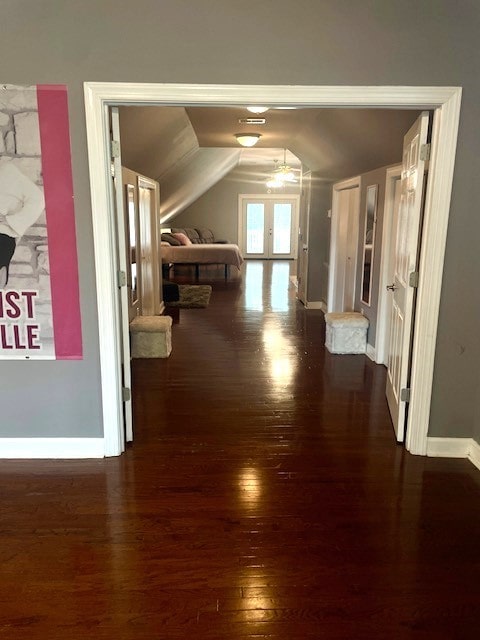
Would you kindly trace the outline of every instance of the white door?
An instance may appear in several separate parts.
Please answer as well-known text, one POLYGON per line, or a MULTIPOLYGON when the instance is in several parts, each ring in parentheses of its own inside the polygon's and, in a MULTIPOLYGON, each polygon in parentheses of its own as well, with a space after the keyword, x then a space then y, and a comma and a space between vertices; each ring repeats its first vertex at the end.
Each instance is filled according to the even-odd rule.
POLYGON ((274 259, 293 259, 296 254, 297 241, 296 232, 298 221, 298 197, 276 197, 272 198, 264 197, 241 197, 241 223, 239 233, 244 258, 274 259))
MULTIPOLYGON (((122 372, 121 378, 123 389, 119 391, 123 399, 124 429, 122 440, 133 441, 133 429, 131 391, 131 366, 129 324, 129 292, 126 285, 128 264, 126 248, 126 232, 121 159, 120 150, 120 133, 118 107, 111 107, 111 133, 112 139, 116 143, 112 145, 113 181, 114 206, 116 214, 115 218, 117 227, 116 237, 118 282, 118 296, 119 314, 121 325, 120 330, 116 334, 119 342, 118 351, 121 355, 120 367, 122 372)), ((124 442, 122 442, 122 451, 124 448, 124 442)))
POLYGON ((423 112, 404 138, 400 202, 397 222, 396 245, 394 260, 394 274, 392 283, 387 286, 393 296, 387 371, 386 395, 397 439, 400 442, 404 440, 406 423, 406 406, 409 398, 408 393, 413 321, 416 287, 419 243, 422 216, 426 149, 429 117, 428 112, 423 112))
POLYGON ((332 212, 330 258, 329 295, 328 311, 333 312, 354 311, 359 225, 359 208, 360 186, 351 187, 334 189, 332 212))
POLYGON ((155 290, 157 278, 155 273, 156 265, 154 240, 152 232, 152 220, 154 216, 153 206, 154 198, 154 190, 147 185, 142 183, 139 178, 138 190, 139 212, 139 224, 140 236, 139 240, 140 248, 140 259, 138 262, 140 271, 139 275, 140 287, 140 297, 141 311, 142 315, 155 315, 155 290))
POLYGON ((299 300, 305 305, 307 301, 307 287, 308 265, 308 237, 311 199, 311 172, 307 172, 302 175, 302 190, 300 210, 299 233, 298 240, 299 244, 298 249, 298 261, 297 278, 298 286, 297 295, 299 300))

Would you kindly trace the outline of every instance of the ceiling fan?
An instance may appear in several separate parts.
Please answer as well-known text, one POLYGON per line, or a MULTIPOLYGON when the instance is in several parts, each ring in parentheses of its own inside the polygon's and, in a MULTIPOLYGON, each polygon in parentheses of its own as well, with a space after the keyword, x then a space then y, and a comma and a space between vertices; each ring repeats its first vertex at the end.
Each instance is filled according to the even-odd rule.
POLYGON ((290 183, 289 184, 298 182, 293 169, 286 163, 286 149, 284 149, 284 156, 283 163, 277 165, 278 161, 279 160, 275 160, 275 168, 270 179, 266 183, 267 187, 272 188, 279 188, 285 186, 286 183, 290 183))

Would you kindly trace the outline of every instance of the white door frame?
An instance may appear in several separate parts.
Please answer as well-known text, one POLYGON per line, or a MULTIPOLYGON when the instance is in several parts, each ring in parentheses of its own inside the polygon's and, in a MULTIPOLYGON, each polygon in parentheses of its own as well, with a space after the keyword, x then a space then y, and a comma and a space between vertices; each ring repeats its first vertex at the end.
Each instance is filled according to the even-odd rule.
POLYGON ((412 361, 412 390, 406 448, 413 454, 426 455, 440 297, 461 101, 461 87, 413 87, 338 86, 234 85, 112 83, 88 82, 84 85, 96 275, 104 441, 105 456, 119 455, 122 451, 121 436, 123 425, 120 373, 117 364, 119 360, 115 332, 119 327, 116 300, 116 271, 114 222, 109 194, 110 162, 108 127, 108 107, 113 105, 220 106, 265 104, 273 106, 393 108, 422 110, 434 108, 432 147, 426 198, 412 361))
MULTIPOLYGON (((164 310, 163 297, 161 294, 162 285, 161 278, 161 259, 159 253, 159 242, 160 238, 158 216, 160 204, 159 191, 159 186, 157 182, 152 179, 142 175, 138 175, 137 180, 139 215, 141 215, 140 208, 140 188, 148 189, 150 193, 150 212, 148 224, 152 243, 152 251, 151 260, 154 266, 152 282, 152 293, 153 315, 160 315, 164 310)), ((140 302, 143 316, 143 274, 142 272, 140 284, 141 288, 140 295, 140 302)), ((139 223, 140 245, 140 250, 142 247, 142 239, 141 230, 143 222, 140 217, 139 223)), ((140 271, 143 265, 142 256, 140 256, 140 271)), ((137 258, 137 269, 139 263, 137 258)))
POLYGON ((396 184, 401 177, 402 165, 397 165, 386 170, 385 195, 385 202, 383 216, 383 225, 381 245, 381 253, 379 291, 375 351, 375 362, 387 365, 389 341, 390 337, 387 329, 392 302, 392 294, 385 288, 391 283, 388 278, 389 274, 390 254, 395 248, 392 244, 392 226, 395 196, 395 188, 396 184))
MULTIPOLYGON (((328 287, 327 310, 331 312, 336 310, 339 291, 338 288, 336 262, 336 258, 338 251, 338 232, 339 214, 338 210, 339 204, 339 194, 344 191, 358 188, 360 198, 361 177, 358 176, 333 184, 332 199, 332 210, 330 232, 329 276, 328 287)), ((342 286, 342 300, 344 291, 342 286)), ((356 269, 356 258, 355 260, 355 271, 356 269)))
POLYGON ((311 204, 312 178, 310 169, 307 171, 302 171, 302 176, 301 195, 299 205, 299 218, 297 238, 297 298, 304 304, 305 308, 309 308, 308 303, 308 261, 310 216, 311 204))
MULTIPOLYGON (((241 251, 245 241, 244 234, 244 223, 243 216, 245 200, 291 200, 294 202, 293 211, 293 215, 291 223, 291 238, 292 242, 291 249, 291 254, 295 257, 290 259, 295 259, 298 251, 298 227, 300 200, 300 196, 295 194, 238 194, 238 210, 237 214, 238 234, 238 244, 241 251)), ((251 259, 255 259, 255 255, 251 255, 251 259)), ((281 257, 277 259, 285 259, 281 257)))

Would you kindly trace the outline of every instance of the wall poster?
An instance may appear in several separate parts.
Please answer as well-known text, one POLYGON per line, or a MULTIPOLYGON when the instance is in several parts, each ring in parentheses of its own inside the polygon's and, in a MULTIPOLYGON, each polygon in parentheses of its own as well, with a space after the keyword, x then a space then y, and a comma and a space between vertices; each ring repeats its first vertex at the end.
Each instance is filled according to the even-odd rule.
POLYGON ((78 276, 69 131, 67 91, 64 85, 48 85, 26 86, 0 85, 0 359, 82 359, 82 347, 78 276))

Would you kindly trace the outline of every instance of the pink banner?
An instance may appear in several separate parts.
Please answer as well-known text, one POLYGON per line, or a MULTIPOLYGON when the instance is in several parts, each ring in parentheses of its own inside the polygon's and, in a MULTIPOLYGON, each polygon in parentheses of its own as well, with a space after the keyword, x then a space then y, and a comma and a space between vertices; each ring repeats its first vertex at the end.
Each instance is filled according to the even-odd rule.
POLYGON ((66 87, 62 85, 19 86, 15 85, 0 85, 0 117, 2 122, 0 145, 0 359, 82 359, 82 341, 72 177, 67 95, 66 87))
POLYGON ((66 87, 61 85, 37 85, 37 93, 42 165, 48 236, 48 251, 49 255, 55 354, 57 359, 82 359, 82 344, 77 257, 69 128, 67 93, 66 87))

